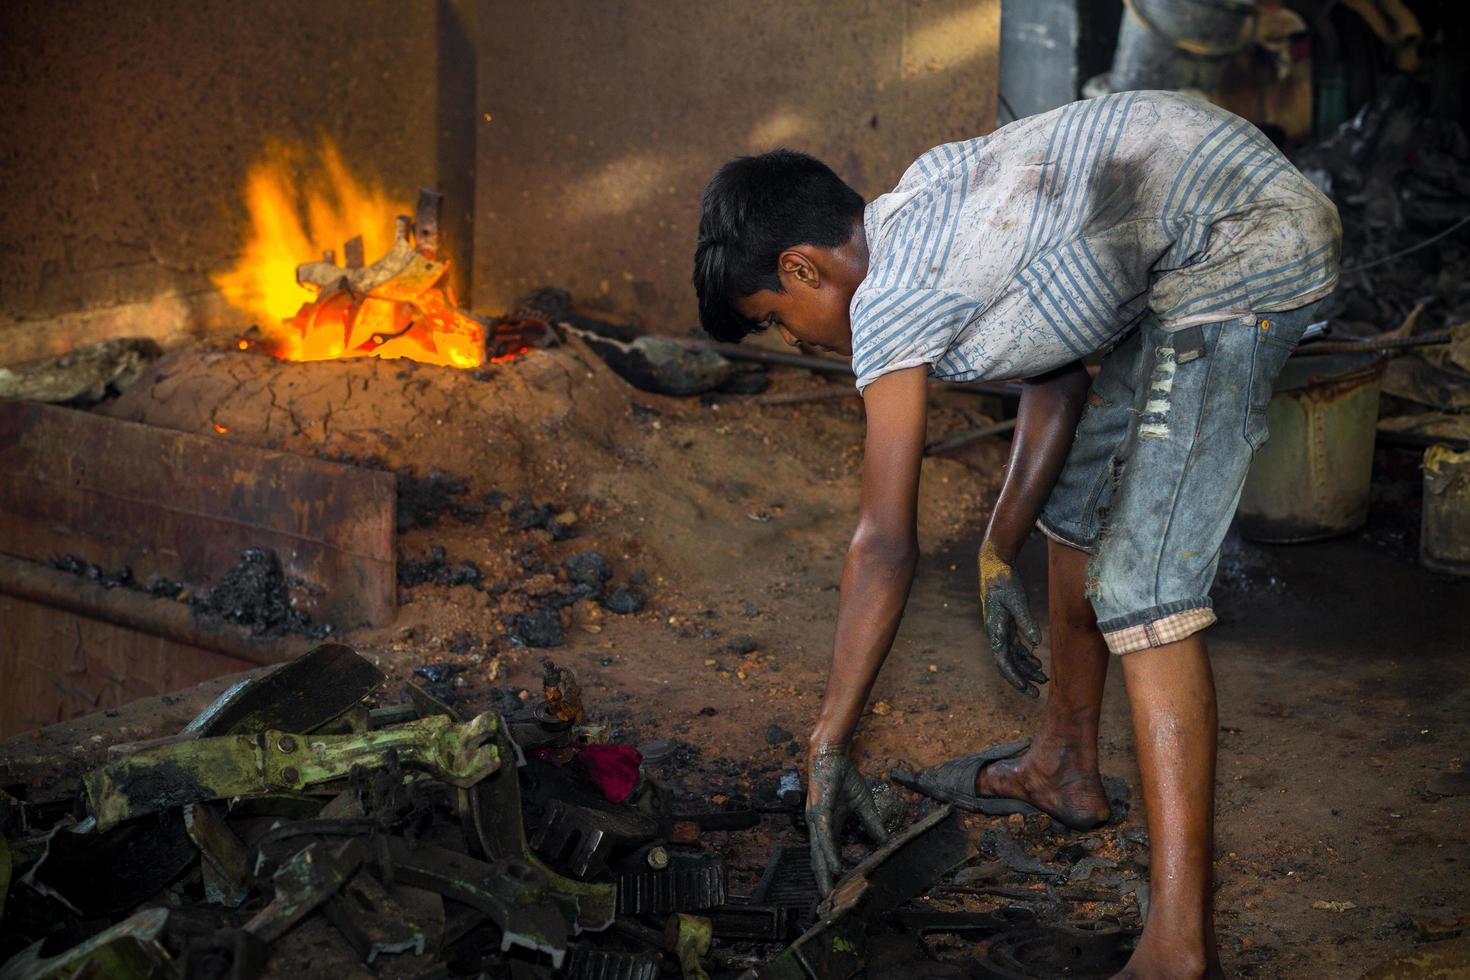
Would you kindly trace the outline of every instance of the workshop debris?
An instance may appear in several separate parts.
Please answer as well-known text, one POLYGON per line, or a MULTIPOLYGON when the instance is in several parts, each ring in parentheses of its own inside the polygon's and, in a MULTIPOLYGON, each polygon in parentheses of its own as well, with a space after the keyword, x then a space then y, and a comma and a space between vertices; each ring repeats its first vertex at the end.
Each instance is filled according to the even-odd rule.
MULTIPOLYGON (((846 874, 825 901, 820 901, 805 841, 778 842, 760 879, 737 888, 726 855, 702 848, 705 836, 757 829, 790 808, 754 810, 737 800, 675 802, 669 790, 646 774, 641 754, 594 720, 573 671, 545 660, 539 696, 496 701, 506 712, 464 716, 435 694, 459 665, 427 663, 418 673, 430 686, 407 685, 408 704, 374 706, 386 678, 347 646, 326 644, 276 670, 227 688, 176 736, 112 747, 105 762, 82 777, 85 811, 32 810, 26 822, 5 821, 5 852, 17 869, 0 917, 0 943, 25 953, 4 980, 74 976, 73 964, 122 964, 120 976, 182 979, 295 975, 285 958, 309 935, 320 970, 394 962, 393 975, 656 978, 676 970, 686 978, 890 976, 960 977, 958 964, 944 957, 981 938, 1019 962, 1035 961, 1037 929, 1062 929, 1077 969, 1126 949, 1132 934, 1116 925, 1130 910, 1124 894, 1143 870, 1116 829, 1064 844, 1040 819, 980 835, 987 876, 954 875, 975 853, 975 835, 949 807, 932 810, 846 874), (1102 895, 1115 916, 1086 931, 1077 926, 1079 908, 1102 895)), ((568 577, 590 585, 607 579, 603 563, 583 557, 568 577)))
POLYGON ((290 632, 322 635, 331 628, 313 626, 309 616, 297 609, 292 600, 290 587, 276 552, 265 548, 247 548, 241 552, 239 561, 196 604, 201 611, 250 628, 257 636, 278 636, 290 632))
POLYGON ((130 386, 164 351, 149 338, 118 338, 78 347, 55 358, 0 368, 0 397, 52 403, 65 403, 79 406, 97 402, 130 386))
MULTIPOLYGON (((1464 438, 1456 419, 1470 411, 1470 292, 1470 234, 1463 228, 1470 220, 1470 141, 1459 121, 1432 116, 1427 86, 1408 76, 1396 76, 1384 86, 1383 91, 1329 137, 1302 151, 1294 161, 1338 206, 1344 231, 1342 283, 1323 312, 1332 319, 1334 339, 1358 340, 1372 336, 1395 346, 1381 381, 1384 398, 1382 432, 1411 436, 1464 438), (1384 334, 1386 324, 1401 324, 1384 334)), ((1301 351, 1308 354, 1321 344, 1306 344, 1301 351)))

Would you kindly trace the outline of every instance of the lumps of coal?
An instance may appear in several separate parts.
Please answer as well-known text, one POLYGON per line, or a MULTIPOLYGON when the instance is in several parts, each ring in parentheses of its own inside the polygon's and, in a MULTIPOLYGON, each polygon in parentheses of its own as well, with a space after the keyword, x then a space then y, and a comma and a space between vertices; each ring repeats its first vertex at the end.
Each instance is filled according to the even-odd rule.
POLYGON ((408 588, 424 584, 434 584, 448 586, 461 586, 466 585, 479 589, 483 583, 483 574, 477 564, 466 559, 452 565, 447 559, 444 546, 433 546, 425 557, 402 559, 398 562, 396 572, 398 584, 408 588))
POLYGON ((254 635, 280 635, 291 632, 319 635, 330 631, 330 627, 313 627, 308 616, 292 605, 289 586, 277 554, 271 549, 253 547, 242 550, 239 562, 224 575, 195 605, 202 611, 251 628, 254 635))
POLYGON ((173 580, 161 575, 156 574, 149 577, 144 584, 144 591, 157 598, 175 598, 183 591, 183 584, 177 580, 173 580))
POLYGON ((791 741, 794 737, 792 733, 774 722, 767 726, 765 733, 765 739, 768 744, 775 745, 791 741))
POLYGON ((619 614, 631 614, 639 612, 644 606, 647 598, 638 590, 627 588, 619 588, 608 595, 603 601, 603 606, 610 611, 619 614))
POLYGON ((467 630, 462 630, 455 633, 450 639, 447 645, 448 652, 459 655, 465 655, 475 650, 486 646, 485 642, 479 635, 467 630))
POLYGON ((414 669, 414 674, 432 683, 445 683, 450 681, 454 675, 465 668, 461 665, 440 662, 422 665, 414 669))
POLYGON ((83 577, 98 584, 107 589, 111 589, 119 586, 135 587, 130 566, 124 565, 119 567, 117 571, 110 573, 95 563, 89 563, 75 555, 67 554, 50 562, 51 566, 74 575, 83 577))
POLYGON ((570 581, 575 585, 584 587, 595 595, 601 595, 607 583, 613 575, 613 570, 609 561, 597 551, 586 551, 574 555, 563 564, 570 581))
POLYGON ((522 689, 512 686, 492 687, 488 692, 490 706, 497 712, 501 714, 510 714, 522 709, 526 704, 521 698, 522 689))
POLYGON ((562 511, 550 504, 537 505, 529 497, 522 497, 517 500, 507 513, 512 526, 518 530, 544 529, 551 533, 554 540, 564 540, 575 536, 576 514, 572 511, 562 511))
POLYGON ((398 482, 397 499, 397 529, 400 534, 413 529, 435 526, 445 514, 465 524, 478 524, 484 512, 484 506, 462 499, 467 492, 466 481, 435 471, 423 477, 415 476, 408 468, 397 471, 398 482))
POLYGON ((534 611, 510 616, 507 621, 507 627, 512 636, 530 647, 558 647, 564 644, 564 632, 559 614, 553 609, 539 609, 534 611))

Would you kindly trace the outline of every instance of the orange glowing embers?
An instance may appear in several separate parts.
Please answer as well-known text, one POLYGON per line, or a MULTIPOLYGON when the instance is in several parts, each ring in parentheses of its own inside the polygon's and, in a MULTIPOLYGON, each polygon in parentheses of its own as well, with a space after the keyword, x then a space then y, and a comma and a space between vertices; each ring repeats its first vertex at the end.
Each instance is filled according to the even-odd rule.
POLYGON ((402 209, 378 189, 354 181, 330 144, 323 150, 323 176, 304 185, 306 222, 296 204, 290 152, 278 149, 250 172, 246 196, 251 213, 252 235, 236 268, 213 279, 230 303, 258 318, 265 338, 257 345, 280 358, 301 361, 367 356, 408 359, 469 369, 484 362, 484 323, 459 307, 443 281, 450 263, 437 255, 441 195, 421 190, 414 217, 391 217, 402 209), (369 266, 362 263, 366 245, 384 253, 369 266), (351 235, 343 246, 344 265, 338 266, 331 247, 351 235), (384 242, 387 221, 393 220, 393 240, 384 242), (301 287, 316 294, 303 304, 301 287), (320 261, 306 261, 317 251, 324 255, 320 261), (295 283, 283 281, 289 268, 295 283))

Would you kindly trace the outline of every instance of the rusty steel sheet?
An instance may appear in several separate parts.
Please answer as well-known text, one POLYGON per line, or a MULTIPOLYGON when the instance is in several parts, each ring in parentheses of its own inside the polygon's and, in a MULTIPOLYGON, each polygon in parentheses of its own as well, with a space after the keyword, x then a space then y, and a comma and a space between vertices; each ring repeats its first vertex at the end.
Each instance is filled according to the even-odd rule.
POLYGON ((159 574, 197 589, 208 588, 238 562, 243 548, 257 547, 275 550, 287 574, 321 590, 311 618, 345 628, 388 625, 395 605, 394 524, 397 485, 394 475, 51 406, 0 399, 0 552, 42 563, 70 553, 111 570, 127 564, 138 582, 159 574))

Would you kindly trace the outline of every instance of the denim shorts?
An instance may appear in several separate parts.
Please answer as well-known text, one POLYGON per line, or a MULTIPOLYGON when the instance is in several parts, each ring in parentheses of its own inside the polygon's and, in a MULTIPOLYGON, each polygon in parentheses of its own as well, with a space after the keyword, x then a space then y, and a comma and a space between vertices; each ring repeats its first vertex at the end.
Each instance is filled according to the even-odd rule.
POLYGON ((1166 330, 1150 316, 1105 359, 1093 382, 1062 472, 1038 522, 1049 538, 1090 553, 1086 590, 1110 650, 1119 654, 1175 642, 1215 622, 1210 595, 1224 536, 1236 509, 1251 459, 1268 437, 1266 411, 1274 381, 1320 304, 1314 303, 1296 310, 1166 330))

